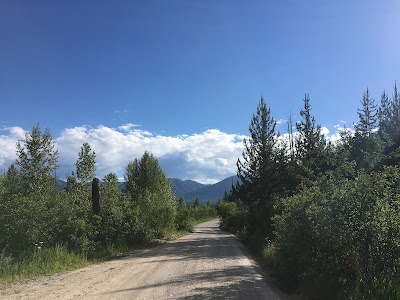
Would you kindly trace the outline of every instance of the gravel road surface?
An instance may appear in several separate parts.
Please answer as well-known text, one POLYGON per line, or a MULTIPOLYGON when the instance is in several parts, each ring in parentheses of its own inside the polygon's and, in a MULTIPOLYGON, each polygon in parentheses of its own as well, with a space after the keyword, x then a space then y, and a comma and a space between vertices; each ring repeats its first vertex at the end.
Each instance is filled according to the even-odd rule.
POLYGON ((218 229, 219 220, 212 220, 196 226, 194 233, 157 247, 141 251, 125 257, 73 271, 63 272, 54 276, 44 277, 25 284, 14 285, 5 290, 0 291, 0 299, 172 299, 244 299, 248 300, 257 299, 284 299, 268 279, 264 278, 254 261, 249 258, 241 245, 234 236, 218 229))

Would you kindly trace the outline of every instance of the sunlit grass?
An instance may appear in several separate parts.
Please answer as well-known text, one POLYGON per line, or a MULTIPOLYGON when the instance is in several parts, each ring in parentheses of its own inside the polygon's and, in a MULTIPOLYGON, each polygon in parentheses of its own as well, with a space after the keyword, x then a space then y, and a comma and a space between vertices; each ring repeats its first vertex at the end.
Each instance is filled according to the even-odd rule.
POLYGON ((58 245, 49 248, 41 247, 36 247, 32 254, 28 254, 17 260, 5 255, 3 251, 0 256, 0 284, 4 284, 21 281, 38 277, 44 275, 48 275, 63 271, 76 269, 87 265, 91 263, 84 254, 78 254, 70 252, 63 245, 58 245))
MULTIPOLYGON (((46 247, 38 243, 32 253, 25 255, 18 259, 6 255, 3 250, 0 254, 0 287, 8 285, 12 283, 21 282, 47 275, 51 275, 62 271, 78 269, 79 268, 123 255, 131 254, 141 249, 154 247, 168 241, 177 239, 191 233, 191 230, 181 230, 171 229, 164 232, 164 238, 159 240, 155 240, 141 244, 128 246, 126 245, 109 245, 105 247, 100 247, 88 258, 86 254, 79 254, 68 251, 66 247, 62 245, 57 245, 53 247, 46 247)), ((191 220, 191 228, 200 223, 213 219, 214 217, 210 217, 200 220, 191 220)))

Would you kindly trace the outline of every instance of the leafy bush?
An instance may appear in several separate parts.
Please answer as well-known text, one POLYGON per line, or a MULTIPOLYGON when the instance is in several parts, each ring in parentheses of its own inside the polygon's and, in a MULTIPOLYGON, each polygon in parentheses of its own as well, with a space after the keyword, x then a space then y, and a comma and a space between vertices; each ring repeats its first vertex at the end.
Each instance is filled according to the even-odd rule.
POLYGON ((400 192, 399 188, 400 178, 399 168, 391 167, 381 172, 372 173, 371 175, 361 174, 353 181, 342 179, 322 179, 313 186, 283 201, 281 214, 275 217, 278 270, 281 276, 287 283, 289 288, 299 287, 304 290, 312 287, 312 293, 325 297, 329 295, 338 296, 338 291, 342 291, 348 298, 350 294, 365 295, 373 292, 376 286, 375 281, 390 279, 398 283, 398 272, 400 268, 400 192))
POLYGON ((187 207, 185 200, 182 196, 178 201, 177 206, 177 213, 175 221, 177 230, 181 230, 192 231, 194 226, 194 223, 192 218, 191 217, 190 209, 191 208, 187 207))
POLYGON ((223 202, 218 205, 217 211, 221 219, 221 226, 220 224, 221 229, 227 231, 231 232, 235 234, 243 234, 246 229, 247 219, 247 211, 242 206, 238 206, 235 202, 223 202))

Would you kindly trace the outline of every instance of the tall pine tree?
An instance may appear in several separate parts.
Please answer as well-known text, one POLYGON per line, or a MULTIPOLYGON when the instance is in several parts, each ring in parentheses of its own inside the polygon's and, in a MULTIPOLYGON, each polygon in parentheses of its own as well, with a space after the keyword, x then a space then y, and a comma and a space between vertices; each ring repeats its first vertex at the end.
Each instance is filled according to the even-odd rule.
POLYGON ((394 165, 399 164, 400 160, 400 96, 397 89, 397 85, 395 82, 394 88, 394 92, 392 98, 389 98, 385 91, 382 95, 381 100, 381 104, 378 111, 379 129, 379 135, 382 140, 383 144, 383 149, 385 157, 384 164, 394 165))
POLYGON ((280 153, 278 146, 278 134, 275 130, 276 126, 276 121, 271 115, 270 109, 266 104, 262 96, 256 110, 256 112, 253 116, 249 127, 250 139, 244 139, 244 151, 241 159, 238 159, 237 164, 238 171, 237 174, 241 181, 241 184, 239 188, 240 198, 249 209, 249 227, 250 234, 254 234, 258 233, 263 238, 272 234, 272 223, 271 218, 273 214, 273 209, 276 192, 279 188, 279 176, 277 171, 279 167, 277 159, 280 153))
POLYGON ((357 169, 363 169, 368 172, 373 170, 380 165, 382 157, 382 143, 377 133, 378 125, 378 110, 374 100, 370 95, 368 88, 364 93, 361 102, 362 107, 358 110, 359 122, 354 124, 355 132, 352 144, 352 157, 356 162, 357 169))
POLYGON ((362 107, 361 109, 358 109, 359 122, 355 124, 356 135, 363 137, 368 137, 372 135, 374 131, 377 127, 378 113, 377 106, 374 99, 370 97, 368 87, 365 93, 364 93, 361 101, 362 107))
POLYGON ((300 177, 300 183, 307 185, 328 169, 329 165, 329 148, 328 148, 324 137, 321 132, 321 127, 316 124, 315 118, 311 113, 311 107, 309 95, 305 93, 304 102, 304 106, 300 113, 302 120, 296 124, 296 126, 298 133, 296 140, 295 154, 298 169, 297 171, 300 177))

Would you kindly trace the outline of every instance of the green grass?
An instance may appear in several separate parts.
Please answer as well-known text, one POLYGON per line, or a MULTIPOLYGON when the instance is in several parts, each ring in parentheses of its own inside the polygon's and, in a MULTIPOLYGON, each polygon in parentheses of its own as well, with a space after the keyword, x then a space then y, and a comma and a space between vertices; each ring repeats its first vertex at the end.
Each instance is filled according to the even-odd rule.
POLYGON ((76 269, 90 264, 90 262, 85 255, 72 253, 68 251, 63 245, 56 245, 55 247, 47 248, 35 249, 31 255, 26 255, 18 260, 14 260, 14 259, 1 253, 0 256, 0 284, 3 285, 14 282, 19 282, 45 275, 50 275, 62 271, 76 269))
MULTIPOLYGON (((156 240, 138 245, 126 246, 110 245, 106 247, 97 249, 88 259, 87 255, 69 252, 65 246, 61 245, 57 245, 49 248, 43 247, 40 249, 36 248, 33 252, 18 259, 15 259, 10 256, 5 255, 4 251, 0 253, 0 288, 4 287, 12 283, 25 281, 47 275, 51 275, 61 271, 72 270, 77 269, 92 264, 117 257, 121 255, 131 254, 140 249, 150 248, 156 246, 165 242, 177 239, 191 233, 190 230, 184 230, 178 231, 173 228, 165 232, 165 237, 161 240, 156 240)), ((201 220, 191 220, 191 224, 192 228, 198 224, 214 218, 209 217, 201 220)))
POLYGON ((350 297, 350 299, 354 300, 358 299, 363 300, 379 300, 383 299, 388 300, 396 300, 400 299, 400 285, 398 281, 397 282, 390 278, 383 278, 379 279, 375 279, 372 284, 372 285, 368 291, 365 291, 363 295, 360 295, 360 293, 354 292, 350 297))

